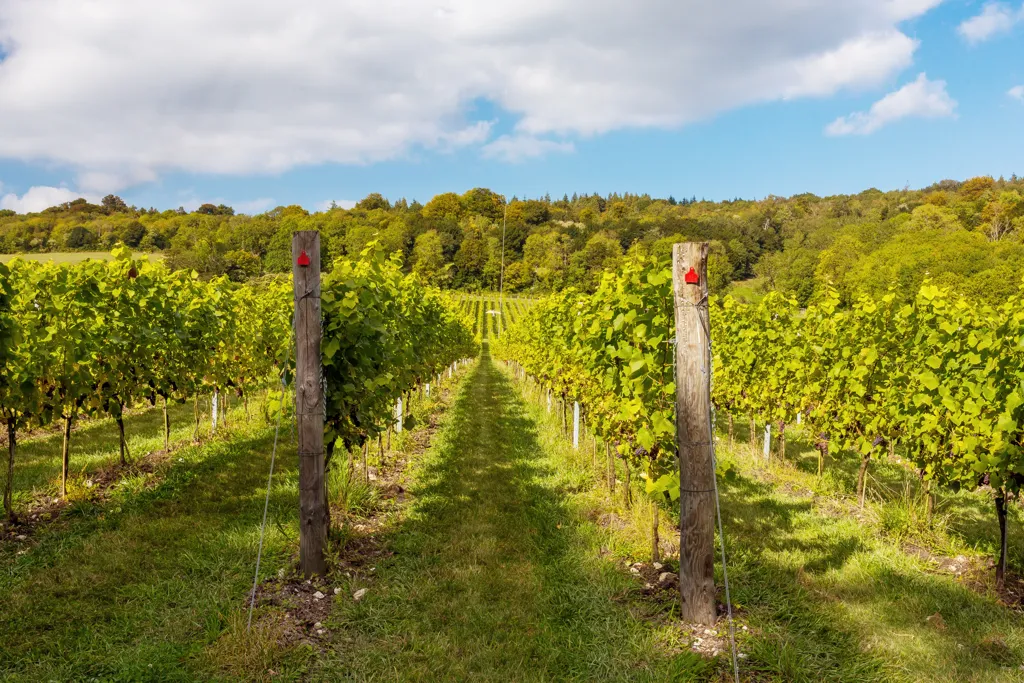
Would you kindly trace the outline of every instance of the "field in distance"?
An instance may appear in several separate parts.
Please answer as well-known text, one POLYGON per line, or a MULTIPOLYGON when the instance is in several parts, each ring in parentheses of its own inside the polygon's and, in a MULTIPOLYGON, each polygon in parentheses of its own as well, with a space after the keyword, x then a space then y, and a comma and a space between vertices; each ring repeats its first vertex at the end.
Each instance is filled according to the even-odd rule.
MULTIPOLYGON (((107 251, 83 251, 81 252, 60 252, 13 254, 0 254, 0 263, 7 263, 16 258, 20 258, 31 261, 51 261, 57 263, 79 263, 88 259, 101 260, 109 260, 113 256, 107 251)), ((133 258, 139 259, 144 258, 152 260, 163 260, 163 255, 158 253, 150 254, 139 252, 133 252, 133 258)))

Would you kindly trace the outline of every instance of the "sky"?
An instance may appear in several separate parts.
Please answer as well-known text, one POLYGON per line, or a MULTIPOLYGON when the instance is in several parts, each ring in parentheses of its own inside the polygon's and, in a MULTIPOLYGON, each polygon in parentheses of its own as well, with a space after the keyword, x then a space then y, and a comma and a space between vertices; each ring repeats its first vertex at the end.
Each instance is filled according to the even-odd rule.
POLYGON ((424 202, 441 192, 487 187, 510 198, 613 191, 719 200, 812 192, 821 195, 925 186, 942 179, 1024 174, 1024 3, 963 0, 631 0, 289 0, 0 0, 0 208, 33 212, 80 196, 94 201, 111 192, 138 206, 161 209, 225 203, 246 214, 295 203, 316 211, 335 201, 345 207, 372 192, 424 202))

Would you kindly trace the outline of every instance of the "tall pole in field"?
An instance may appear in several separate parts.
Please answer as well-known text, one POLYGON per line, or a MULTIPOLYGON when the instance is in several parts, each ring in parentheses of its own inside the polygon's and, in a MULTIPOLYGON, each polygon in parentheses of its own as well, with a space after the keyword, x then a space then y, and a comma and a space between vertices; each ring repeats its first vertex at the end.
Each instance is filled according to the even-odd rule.
POLYGON ((707 294, 707 243, 682 243, 673 245, 673 282, 676 335, 676 438, 679 457, 680 489, 680 573, 681 617, 688 622, 713 625, 716 620, 714 573, 715 476, 712 452, 710 381, 711 364, 709 316, 707 294))
POLYGON ((507 211, 507 201, 504 208, 502 233, 501 256, 501 266, 499 292, 499 316, 498 335, 500 338, 503 328, 503 282, 504 260, 505 238, 507 211))
POLYGON ((293 233, 292 248, 296 346, 296 412, 299 464, 300 542, 300 568, 305 578, 326 573, 324 553, 328 533, 329 515, 326 499, 324 443, 325 406, 323 397, 321 360, 320 237, 318 231, 300 231, 293 233))

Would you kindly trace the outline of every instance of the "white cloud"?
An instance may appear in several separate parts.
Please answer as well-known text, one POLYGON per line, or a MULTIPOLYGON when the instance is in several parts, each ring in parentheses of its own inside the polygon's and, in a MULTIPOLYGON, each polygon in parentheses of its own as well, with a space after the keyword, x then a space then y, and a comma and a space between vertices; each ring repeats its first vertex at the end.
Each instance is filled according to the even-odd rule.
POLYGON ((1010 97, 1018 100, 1024 103, 1024 85, 1019 85, 1013 87, 1009 89, 1007 93, 1010 97))
POLYGON ((347 209, 351 209, 355 207, 358 201, 359 200, 348 200, 342 199, 340 200, 327 200, 318 203, 314 206, 315 211, 326 211, 331 209, 333 203, 337 208, 347 209))
MULTIPOLYGON (((362 164, 401 156, 419 148, 443 150, 486 144, 492 125, 467 115, 476 101, 485 100, 519 117, 513 135, 520 149, 551 147, 575 138, 628 127, 679 126, 748 104, 878 86, 909 65, 918 43, 898 30, 900 23, 929 11, 941 0, 735 0, 726 4, 694 0, 635 0, 626 11, 614 0, 446 0, 440 9, 434 0, 299 0, 293 3, 228 0, 105 0, 102 4, 56 0, 0 0, 0 147, 0 158, 68 165, 77 172, 81 187, 105 193, 173 171, 239 174, 280 172, 301 165, 336 163, 362 164)), ((490 153, 513 144, 498 140, 490 153)))
POLYGON ((908 117, 927 118, 954 117, 957 104, 947 93, 945 81, 930 81, 922 72, 916 80, 887 95, 873 104, 868 112, 856 112, 848 116, 840 117, 826 127, 826 134, 834 136, 855 134, 864 135, 869 134, 888 124, 908 117))
POLYGON ((231 205, 237 213, 243 213, 251 215, 262 213, 274 207, 274 200, 271 198, 260 198, 252 200, 237 202, 231 205))
POLYGON ((981 13, 964 21, 959 25, 958 30, 962 37, 972 44, 984 41, 997 34, 1008 32, 1020 21, 1024 20, 1024 5, 1019 11, 1014 11, 1009 5, 999 2, 989 2, 983 8, 981 13))
POLYGON ((483 146, 482 153, 485 158, 493 158, 512 163, 520 162, 527 159, 539 157, 554 152, 572 152, 575 148, 571 142, 557 141, 539 138, 528 135, 518 134, 516 135, 504 135, 483 146))
POLYGON ((39 212, 47 208, 71 201, 78 198, 84 198, 93 203, 100 203, 100 196, 89 193, 76 192, 65 187, 35 186, 30 188, 21 197, 14 193, 9 193, 0 198, 0 209, 9 209, 21 213, 39 212))

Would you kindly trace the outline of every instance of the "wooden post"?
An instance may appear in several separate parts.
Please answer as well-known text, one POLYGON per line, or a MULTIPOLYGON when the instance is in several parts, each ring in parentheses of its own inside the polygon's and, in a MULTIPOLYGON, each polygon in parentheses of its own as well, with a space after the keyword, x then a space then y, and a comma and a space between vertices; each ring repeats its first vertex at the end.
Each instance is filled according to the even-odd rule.
POLYGON ((299 462, 300 524, 300 568, 305 578, 325 574, 326 567, 324 555, 329 523, 329 514, 326 501, 324 444, 324 406, 321 376, 320 239, 318 231, 300 231, 293 233, 292 248, 296 346, 296 412, 299 462))
POLYGON ((714 576, 714 522, 715 508, 710 413, 710 375, 709 318, 707 300, 707 243, 681 243, 673 245, 673 280, 676 333, 676 435, 680 472, 680 576, 681 614, 684 621, 712 626, 716 620, 714 576))

